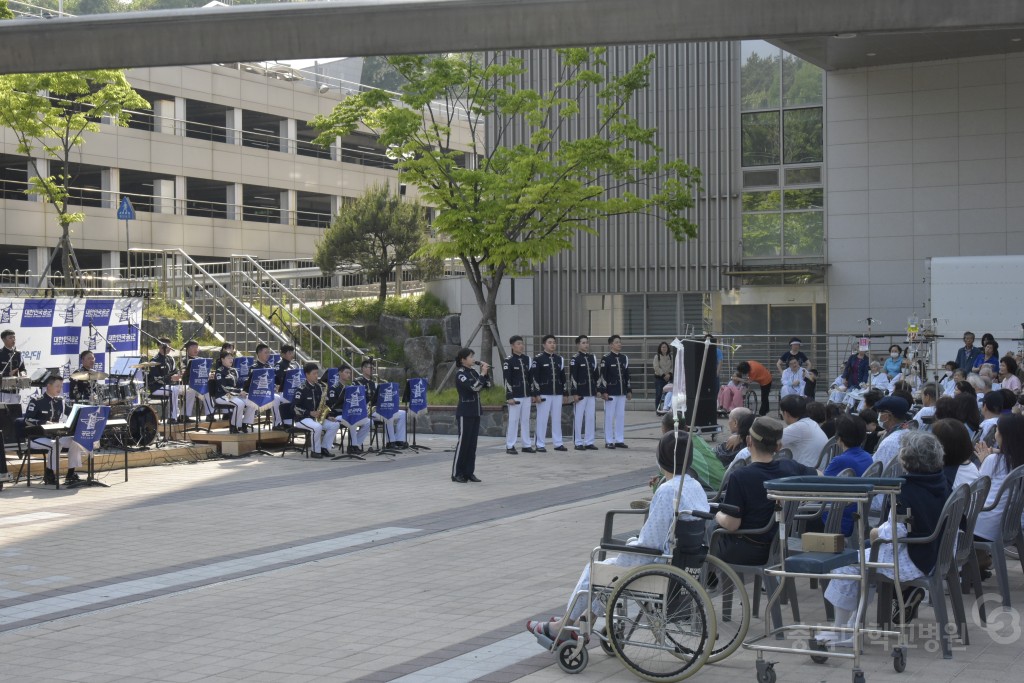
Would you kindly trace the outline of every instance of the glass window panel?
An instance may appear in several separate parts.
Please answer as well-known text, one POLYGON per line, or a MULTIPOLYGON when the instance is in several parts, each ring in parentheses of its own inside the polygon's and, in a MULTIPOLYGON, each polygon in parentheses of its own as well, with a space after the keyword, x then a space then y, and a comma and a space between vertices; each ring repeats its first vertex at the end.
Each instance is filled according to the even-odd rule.
POLYGON ((785 191, 784 196, 784 205, 786 210, 804 209, 823 209, 823 189, 819 188, 810 188, 812 189, 790 190, 785 191))
MULTIPOLYGON (((821 162, 823 158, 823 137, 822 108, 811 108, 785 111, 783 117, 784 142, 783 140, 784 163, 806 163, 821 162)), ((746 142, 746 134, 744 130, 744 142, 746 142)), ((745 144, 743 153, 747 153, 745 144)))
MULTIPOLYGON (((787 213, 784 217, 785 255, 794 257, 817 256, 823 256, 824 224, 824 213, 817 211, 811 212, 787 213)), ((744 227, 746 227, 745 220, 744 216, 744 227)))
POLYGON ((780 191, 759 192, 744 192, 742 195, 742 207, 744 212, 771 211, 778 211, 781 207, 781 202, 780 191))
MULTIPOLYGON (((779 111, 742 114, 741 120, 742 156, 742 167, 755 166, 778 165, 780 157, 779 111)), ((821 143, 820 126, 820 110, 818 110, 819 116, 819 156, 821 143)))
POLYGON ((765 109, 780 106, 780 72, 781 50, 765 41, 744 41, 741 45, 741 106, 743 110, 765 109))
POLYGON ((816 184, 821 183, 821 167, 812 167, 810 168, 794 168, 786 169, 785 174, 785 181, 787 185, 810 184, 816 184))
POLYGON ((818 105, 823 104, 823 70, 793 55, 784 54, 782 61, 782 88, 783 106, 787 107, 791 106, 818 105))
POLYGON ((781 214, 773 213, 771 214, 744 214, 743 219, 743 228, 742 233, 744 257, 778 257, 781 253, 781 214))
POLYGON ((743 172, 743 187, 770 186, 779 186, 779 173, 777 169, 769 169, 767 170, 747 171, 743 172))

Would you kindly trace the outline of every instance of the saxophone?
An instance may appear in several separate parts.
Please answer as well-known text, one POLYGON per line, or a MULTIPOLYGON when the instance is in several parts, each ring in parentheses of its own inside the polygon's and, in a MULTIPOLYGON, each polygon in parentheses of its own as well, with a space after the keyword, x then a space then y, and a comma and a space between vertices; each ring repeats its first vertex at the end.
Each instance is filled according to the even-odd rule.
POLYGON ((322 398, 317 410, 318 414, 317 422, 321 425, 323 425, 329 413, 327 406, 329 394, 329 388, 325 382, 321 381, 317 383, 323 388, 322 398))

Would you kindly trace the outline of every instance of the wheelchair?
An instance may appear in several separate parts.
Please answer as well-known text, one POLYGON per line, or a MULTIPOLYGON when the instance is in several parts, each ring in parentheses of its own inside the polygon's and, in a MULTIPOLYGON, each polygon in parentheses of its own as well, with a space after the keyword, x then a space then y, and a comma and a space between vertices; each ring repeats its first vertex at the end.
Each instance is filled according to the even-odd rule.
POLYGON ((537 633, 536 640, 556 655, 560 668, 567 673, 581 673, 589 663, 588 642, 594 636, 605 655, 617 657, 625 668, 644 680, 670 683, 683 680, 697 672, 705 664, 724 660, 740 647, 749 629, 751 613, 749 600, 741 578, 726 564, 706 551, 704 519, 713 519, 714 513, 684 511, 680 514, 699 519, 676 520, 670 552, 664 555, 660 549, 629 545, 611 534, 615 516, 645 514, 643 510, 614 510, 607 513, 603 538, 590 556, 590 580, 588 588, 573 595, 562 623, 566 623, 581 599, 587 607, 577 625, 564 627, 551 639, 537 633), (600 563, 607 552, 649 558, 649 562, 634 567, 600 563), (598 605, 604 606, 605 624, 598 630, 592 622, 601 611, 598 605))

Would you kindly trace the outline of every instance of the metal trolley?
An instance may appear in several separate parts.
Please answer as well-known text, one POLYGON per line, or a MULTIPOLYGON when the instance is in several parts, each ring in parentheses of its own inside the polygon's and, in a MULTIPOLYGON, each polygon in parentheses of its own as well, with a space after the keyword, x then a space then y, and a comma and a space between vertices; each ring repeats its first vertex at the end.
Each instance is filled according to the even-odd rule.
MULTIPOLYGON (((866 679, 860 664, 862 627, 868 596, 869 571, 885 568, 894 571, 894 593, 901 611, 905 608, 899 581, 899 552, 893 552, 893 561, 888 563, 869 561, 869 546, 862 542, 863 553, 854 548, 835 553, 811 552, 788 552, 787 541, 790 530, 786 526, 783 509, 785 505, 844 503, 857 505, 857 539, 867 539, 867 520, 872 498, 879 495, 888 496, 888 518, 894 530, 897 522, 896 502, 903 480, 896 478, 861 478, 798 476, 765 482, 768 498, 775 501, 780 550, 779 563, 766 569, 766 573, 779 578, 777 586, 768 600, 765 613, 782 597, 786 579, 805 578, 831 580, 860 580, 860 593, 854 625, 843 627, 797 624, 772 628, 770 620, 765 619, 765 634, 745 642, 743 647, 757 652, 756 673, 758 683, 776 683, 775 662, 766 661, 763 653, 770 652, 810 655, 815 662, 821 663, 832 657, 853 659, 852 683, 864 683, 866 679), (813 637, 821 630, 852 634, 853 645, 851 653, 829 651, 813 637), (765 643, 771 637, 783 638, 786 631, 810 631, 809 647, 804 647, 802 642, 789 648, 765 643), (857 574, 835 574, 835 569, 852 565, 860 568, 857 574)), ((894 669, 898 672, 905 670, 907 650, 906 626, 902 625, 896 630, 871 630, 879 635, 897 637, 897 644, 892 651, 894 669)))

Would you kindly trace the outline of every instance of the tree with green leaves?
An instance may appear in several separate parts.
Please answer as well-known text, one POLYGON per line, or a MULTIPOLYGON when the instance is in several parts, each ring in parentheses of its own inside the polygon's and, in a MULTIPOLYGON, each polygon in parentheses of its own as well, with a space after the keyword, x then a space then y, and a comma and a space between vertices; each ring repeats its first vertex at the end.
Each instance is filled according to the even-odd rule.
POLYGON ((0 20, 10 19, 14 19, 15 15, 11 11, 7 2, 7 0, 0 0, 0 20))
POLYGON ((320 134, 316 141, 325 146, 365 125, 393 154, 402 181, 418 188, 423 201, 439 209, 433 225, 439 238, 422 247, 421 254, 461 259, 484 321, 495 324, 483 328, 481 359, 489 362, 496 336, 496 298, 505 277, 530 274, 537 264, 570 247, 579 231, 596 233, 602 220, 627 213, 655 215, 678 240, 696 236, 696 225, 688 218, 701 182, 699 171, 676 159, 667 160, 654 141, 656 130, 643 127, 628 111, 631 100, 648 85, 652 54, 620 76, 605 76, 604 49, 565 49, 557 51, 558 68, 549 90, 543 92, 524 87, 524 61, 504 53, 488 55, 394 56, 388 60, 405 81, 398 102, 378 89, 350 95, 329 114, 311 121, 320 134), (512 129, 528 132, 522 144, 511 143, 512 129), (591 101, 596 115, 584 113, 580 102, 591 101), (571 139, 564 135, 567 130, 589 131, 571 139))
POLYGON ((354 263, 379 281, 378 301, 386 300, 388 279, 398 266, 408 262, 425 243, 427 227, 424 210, 417 202, 404 202, 400 196, 392 194, 387 184, 379 184, 371 187, 353 203, 343 208, 317 244, 314 260, 326 275, 331 275, 341 263, 354 263))
MULTIPOLYGON (((30 157, 31 171, 28 192, 40 196, 56 210, 61 232, 58 251, 63 255, 63 270, 73 286, 77 286, 78 265, 70 238, 71 225, 85 221, 85 213, 71 211, 74 178, 71 172, 71 159, 73 152, 85 143, 85 133, 98 131, 103 117, 120 126, 127 126, 130 117, 126 110, 149 109, 149 103, 133 90, 121 70, 98 70, 94 71, 4 75, 0 77, 0 125, 11 130, 17 139, 17 152, 30 157), (40 151, 53 162, 56 173, 40 173, 37 157, 40 151)), ((53 271, 52 258, 48 270, 53 271)))

